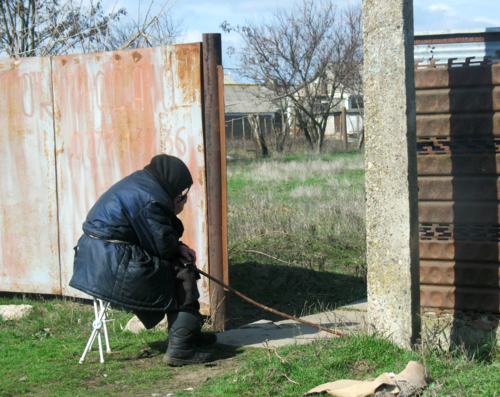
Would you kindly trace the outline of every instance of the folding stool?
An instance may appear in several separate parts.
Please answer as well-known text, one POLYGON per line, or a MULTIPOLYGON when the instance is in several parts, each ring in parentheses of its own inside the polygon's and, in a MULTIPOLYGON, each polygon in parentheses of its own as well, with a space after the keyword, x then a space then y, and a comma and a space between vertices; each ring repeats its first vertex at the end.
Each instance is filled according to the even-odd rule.
POLYGON ((99 349, 100 359, 100 363, 104 363, 104 358, 103 353, 101 331, 102 329, 104 332, 104 337, 106 345, 106 352, 109 353, 111 352, 109 345, 106 323, 107 319, 107 311, 109 306, 109 302, 104 302, 100 299, 96 299, 95 297, 93 298, 95 319, 93 323, 93 328, 92 332, 79 363, 82 364, 88 352, 91 348, 97 336, 99 349), (99 301, 100 310, 98 311, 97 301, 99 301))

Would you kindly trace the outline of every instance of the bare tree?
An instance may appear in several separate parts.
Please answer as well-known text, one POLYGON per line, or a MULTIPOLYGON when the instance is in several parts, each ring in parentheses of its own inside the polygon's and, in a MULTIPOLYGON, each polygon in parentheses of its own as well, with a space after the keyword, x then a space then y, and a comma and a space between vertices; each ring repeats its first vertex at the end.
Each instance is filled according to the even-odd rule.
POLYGON ((118 21, 127 14, 123 7, 106 16, 103 10, 102 2, 98 1, 87 8, 72 0, 63 1, 57 0, 0 0, 0 49, 10 57, 42 56, 64 54, 74 52, 90 52, 99 47, 99 43, 104 40, 111 24, 118 21))
POLYGON ((266 101, 270 102, 275 106, 277 111, 280 115, 280 124, 275 126, 272 132, 274 143, 274 148, 278 153, 282 153, 284 149, 285 143, 287 138, 290 134, 292 114, 294 114, 289 111, 291 106, 290 102, 286 96, 284 97, 280 96, 276 97, 274 92, 268 93, 266 101))
POLYGON ((278 125, 275 124, 274 128, 272 130, 274 140, 274 144, 275 150, 279 153, 283 152, 287 137, 289 136, 290 127, 289 124, 290 117, 286 112, 285 114, 286 108, 285 110, 281 109, 280 116, 281 114, 281 123, 278 125))
POLYGON ((268 150, 263 133, 261 126, 260 119, 260 114, 253 114, 246 117, 247 118, 251 127, 251 137, 255 147, 256 153, 257 158, 268 158, 268 150))
POLYGON ((115 25, 111 31, 109 40, 110 46, 114 49, 124 49, 148 47, 174 44, 184 33, 183 19, 177 19, 170 8, 165 10, 165 6, 168 2, 167 0, 158 15, 152 16, 150 14, 152 2, 143 19, 141 13, 141 3, 139 0, 138 5, 138 10, 136 19, 126 21, 115 25))
POLYGON ((45 56, 75 53, 83 53, 171 44, 182 35, 182 21, 175 19, 170 8, 166 7, 168 0, 164 0, 163 5, 158 13, 152 15, 151 10, 154 0, 149 4, 149 8, 144 18, 137 12, 137 20, 126 20, 127 12, 125 8, 116 8, 117 0, 108 15, 104 12, 103 1, 91 1, 90 7, 82 7, 82 0, 0 0, 0 51, 11 57, 45 56))
MULTIPOLYGON (((355 61, 350 69, 350 72, 344 82, 344 85, 351 95, 351 99, 354 107, 358 109, 358 114, 363 125, 359 133, 358 140, 358 150, 360 150, 364 142, 364 112, 363 89, 363 80, 362 76, 363 70, 363 51, 360 50, 356 55, 355 61)), ((362 16, 360 12, 354 8, 351 7, 346 9, 345 16, 346 16, 345 21, 352 26, 350 29, 360 32, 362 31, 362 16)), ((362 34, 355 38, 359 40, 359 47, 362 48, 362 34)))
POLYGON ((235 31, 241 35, 246 45, 237 53, 241 76, 268 88, 281 103, 281 107, 287 107, 287 113, 294 113, 298 127, 302 130, 311 147, 319 153, 322 149, 327 123, 331 112, 342 100, 346 87, 344 83, 352 73, 353 66, 361 62, 361 4, 344 9, 338 10, 332 0, 302 0, 291 8, 279 9, 269 20, 260 23, 252 22, 246 26, 233 28, 225 21, 221 26, 226 32, 235 31))

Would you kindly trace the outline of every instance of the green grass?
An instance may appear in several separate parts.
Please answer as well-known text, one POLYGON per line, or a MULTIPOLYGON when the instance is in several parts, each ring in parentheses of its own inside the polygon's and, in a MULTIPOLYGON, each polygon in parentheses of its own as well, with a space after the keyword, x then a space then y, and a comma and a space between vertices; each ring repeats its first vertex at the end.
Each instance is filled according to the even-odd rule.
POLYGON ((112 353, 105 358, 105 364, 99 364, 97 351, 93 350, 83 365, 77 364, 91 329, 93 306, 72 300, 14 299, 0 297, 0 304, 30 304, 35 307, 29 318, 13 321, 0 321, 0 396, 150 396, 155 393, 165 397, 169 392, 179 396, 299 396, 320 384, 341 379, 365 379, 377 376, 383 372, 401 372, 410 360, 416 360, 426 365, 435 380, 423 396, 495 396, 500 384, 500 351, 495 347, 472 358, 460 352, 447 353, 424 346, 417 346, 414 351, 405 350, 377 337, 362 334, 318 341, 308 345, 290 346, 274 349, 235 349, 215 344, 214 348, 218 361, 211 365, 174 368, 166 366, 162 361, 167 333, 158 330, 141 332, 137 335, 122 331, 120 325, 125 325, 132 314, 114 310, 109 327, 112 353))
MULTIPOLYGON (((361 335, 357 337, 335 339, 331 341, 323 341, 304 346, 290 346, 274 350, 261 350, 250 357, 236 370, 197 390, 196 396, 238 396, 242 395, 271 396, 298 396, 319 385, 339 379, 367 378, 385 371, 391 371, 400 372, 394 360, 393 346, 385 341, 361 335)), ((414 354, 396 348, 401 359, 406 361, 413 358, 414 354)), ((181 397, 188 393, 179 393, 181 397)))
MULTIPOLYGON (((228 162, 228 226, 230 265, 229 275, 232 286, 243 293, 275 309, 296 315, 312 313, 335 307, 365 297, 366 291, 364 196, 364 159, 361 153, 348 153, 325 155, 300 155, 255 161, 245 160, 228 162)), ((236 297, 231 302, 231 315, 234 326, 261 318, 264 313, 236 297)), ((278 319, 265 312, 266 319, 278 319)))
POLYGON ((124 327, 132 315, 128 313, 114 312, 114 321, 108 324, 113 353, 107 357, 105 366, 99 365, 98 352, 94 349, 89 355, 88 361, 82 366, 77 363, 90 334, 93 317, 93 307, 68 300, 25 300, 2 298, 0 304, 30 304, 35 307, 29 318, 13 321, 0 321, 0 374, 0 396, 25 394, 42 395, 88 395, 93 391, 98 392, 111 386, 115 390, 125 389, 129 391, 137 391, 143 388, 148 379, 163 378, 168 375, 161 366, 153 366, 130 376, 137 368, 137 358, 145 348, 152 349, 149 345, 153 342, 154 354, 160 355, 159 348, 166 335, 158 341, 158 333, 145 332, 138 336, 120 330, 120 322, 124 327))
MULTIPOLYGON (((449 353, 428 346, 418 346, 412 351, 402 349, 377 336, 357 335, 274 349, 237 349, 217 344, 212 347, 218 360, 211 365, 171 368, 162 362, 167 334, 164 330, 143 331, 136 335, 121 330, 133 314, 112 309, 112 321, 108 323, 112 353, 105 358, 105 364, 101 365, 95 347, 83 365, 77 363, 90 334, 94 307, 77 300, 31 296, 26 299, 6 294, 0 298, 0 304, 31 304, 35 309, 28 318, 14 321, 0 321, 0 396, 149 396, 153 394, 183 396, 302 396, 306 391, 323 383, 343 379, 366 379, 387 372, 400 372, 411 359, 425 364, 435 380, 423 396, 496 396, 500 387, 500 352, 498 347, 488 346, 473 356, 457 351, 449 353)), ((258 161, 245 159, 228 163, 228 212, 230 259, 230 285, 253 299, 289 314, 306 314, 331 308, 365 296, 364 174, 362 154, 349 153, 318 156, 300 155, 258 161)), ((236 326, 263 318, 274 320, 280 319, 232 295, 230 301, 232 325, 236 326)))

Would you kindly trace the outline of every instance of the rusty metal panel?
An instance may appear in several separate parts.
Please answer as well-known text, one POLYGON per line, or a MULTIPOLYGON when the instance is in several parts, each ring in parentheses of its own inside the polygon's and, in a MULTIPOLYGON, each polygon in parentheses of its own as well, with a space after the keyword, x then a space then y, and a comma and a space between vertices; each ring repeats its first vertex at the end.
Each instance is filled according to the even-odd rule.
POLYGON ((1 192, 0 211, 0 290, 5 291, 57 294, 61 293, 58 242, 57 217, 57 202, 55 178, 54 131, 52 115, 51 66, 51 58, 27 58, 23 59, 0 59, 0 152, 0 162, 1 166, 0 181, 1 192))
POLYGON ((446 261, 428 261, 420 260, 420 284, 447 285, 453 285, 455 281, 455 271, 454 266, 456 262, 446 261))
POLYGON ((422 260, 420 263, 420 283, 431 285, 450 285, 495 288, 500 288, 500 263, 446 261, 436 261, 422 260))
POLYGON ((428 176, 418 178, 418 184, 419 190, 418 194, 419 200, 434 200, 438 201, 455 200, 477 201, 492 200, 500 200, 500 177, 496 176, 467 176, 463 177, 449 176, 428 176))
POLYGON ((461 260, 484 261, 499 261, 500 257, 499 253, 500 243, 486 242, 464 242, 442 241, 423 241, 421 240, 419 244, 420 254, 420 259, 437 260, 461 260))
POLYGON ((479 204, 472 202, 434 201, 421 201, 419 204, 419 223, 444 223, 467 224, 500 224, 500 204, 497 202, 483 202, 479 204))
POLYGON ((435 224, 429 223, 420 224, 419 234, 422 241, 438 240, 441 241, 463 241, 486 242, 500 242, 500 225, 463 225, 439 223, 435 224))
POLYGON ((452 114, 448 113, 443 114, 417 115, 416 120, 417 137, 424 137, 465 136, 485 136, 500 135, 500 112, 494 113, 473 113, 469 114, 465 113, 452 114))
POLYGON ((463 87, 476 87, 483 86, 500 85, 500 65, 496 64, 497 65, 479 66, 454 67, 415 69, 415 86, 417 89, 428 88, 463 87))
POLYGON ((500 226, 492 224, 488 225, 476 224, 427 223, 421 223, 419 232, 420 240, 420 259, 445 260, 493 261, 498 261, 500 256, 500 226))
POLYGON ((500 154, 482 155, 457 155, 443 154, 441 155, 417 155, 417 162, 418 174, 423 176, 430 175, 495 175, 500 173, 500 154))
POLYGON ((443 89, 420 90, 416 91, 415 99, 416 103, 416 109, 417 113, 429 113, 472 112, 488 112, 500 110, 500 87, 473 87, 471 88, 443 89))
MULTIPOLYGON (((154 155, 161 153, 171 154, 179 157, 187 164, 193 176, 194 182, 185 211, 180 216, 186 226, 183 241, 197 251, 198 264, 202 270, 208 271, 206 225, 206 194, 204 148, 202 120, 201 47, 199 43, 83 55, 53 57, 55 123, 57 158, 61 261, 61 274, 63 293, 70 296, 83 296, 80 292, 68 287, 73 267, 73 248, 82 233, 81 226, 88 211, 100 195, 114 183, 133 172, 144 167, 154 155)), ((203 304, 208 304, 208 286, 205 280, 200 286, 203 304)))
POLYGON ((431 137, 425 138, 421 137, 417 139, 417 153, 419 156, 452 154, 454 156, 470 155, 472 156, 488 154, 492 156, 499 152, 500 152, 500 136, 458 137, 454 137, 431 137))
POLYGON ((468 311, 468 310, 486 312, 500 312, 500 289, 485 289, 459 288, 452 286, 435 286, 421 285, 421 307, 432 307, 444 309, 458 309, 468 311))
POLYGON ((429 308, 500 312, 500 111, 500 64, 488 65, 487 59, 478 66, 470 66, 468 61, 461 67, 436 68, 435 62, 426 68, 416 70, 417 142, 417 167, 419 178, 419 194, 421 306, 429 308))

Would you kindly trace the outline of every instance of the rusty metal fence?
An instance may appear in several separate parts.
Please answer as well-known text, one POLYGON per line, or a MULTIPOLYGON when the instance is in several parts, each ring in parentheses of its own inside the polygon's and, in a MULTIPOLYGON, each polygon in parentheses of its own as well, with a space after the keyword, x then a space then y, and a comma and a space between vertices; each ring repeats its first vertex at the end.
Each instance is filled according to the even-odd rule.
POLYGON ((417 123, 417 144, 419 191, 421 305, 424 312, 434 311, 437 315, 460 312, 485 314, 500 313, 500 107, 500 66, 486 59, 482 62, 453 64, 451 60, 447 66, 436 66, 434 62, 427 66, 418 65, 415 72, 417 123))
MULTIPOLYGON (((194 180, 189 202, 181 217, 187 227, 183 241, 198 252, 198 265, 202 270, 219 275, 225 261, 221 231, 227 227, 219 220, 216 229, 209 230, 216 216, 210 206, 216 205, 220 219, 223 213, 221 206, 224 187, 220 183, 221 175, 226 174, 221 159, 226 150, 211 138, 219 135, 219 129, 213 125, 219 116, 219 79, 207 81, 203 55, 220 51, 220 35, 205 35, 206 44, 198 43, 133 50, 43 58, 0 59, 0 187, 0 291, 54 294, 76 297, 87 297, 82 293, 68 286, 73 267, 74 247, 82 232, 81 226, 88 211, 100 195, 114 183, 146 165, 155 154, 164 153, 175 155, 188 165, 194 180), (220 181, 217 187, 207 187, 207 178, 220 181), (217 258, 210 260, 210 250, 218 253, 217 258), (212 125, 203 125, 209 113, 212 125), (214 113, 212 98, 217 105, 214 113)), ((207 279, 200 284, 202 313, 211 314, 211 290, 207 279)))

